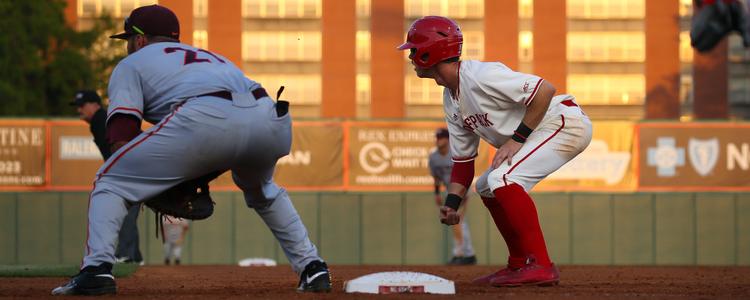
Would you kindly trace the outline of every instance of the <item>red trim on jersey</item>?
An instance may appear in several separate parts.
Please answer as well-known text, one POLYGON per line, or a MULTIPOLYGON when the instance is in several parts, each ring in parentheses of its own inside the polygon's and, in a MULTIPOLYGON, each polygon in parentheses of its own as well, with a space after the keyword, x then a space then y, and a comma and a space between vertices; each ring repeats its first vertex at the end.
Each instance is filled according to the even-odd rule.
POLYGON ((473 179, 474 169, 474 160, 471 161, 454 163, 451 172, 451 182, 460 184, 464 186, 465 188, 469 188, 473 179))
POLYGON ((578 105, 570 98, 567 99, 560 102, 560 103, 566 106, 571 107, 578 107, 578 105))
POLYGON ((467 157, 453 157, 451 158, 454 163, 461 163, 465 162, 472 161, 478 156, 478 154, 474 154, 474 155, 467 157))
POLYGON ((554 133, 541 143, 538 145, 530 152, 520 160, 513 165, 503 176, 503 181, 506 186, 508 185, 506 177, 506 175, 510 174, 515 168, 529 157, 541 147, 554 137, 564 128, 565 124, 565 120, 563 115, 560 115, 562 120, 562 124, 554 133))
POLYGON ((140 110, 134 108, 122 107, 117 107, 110 112, 107 117, 108 118, 113 115, 116 111, 121 110, 130 111, 138 113, 141 118, 142 118, 143 114, 140 110))
POLYGON ((97 178, 97 180, 101 178, 104 174, 108 172, 115 163, 125 154, 132 149, 140 144, 163 128, 164 125, 166 125, 179 109, 179 105, 159 126, 156 130, 150 132, 145 136, 138 141, 132 144, 127 148, 123 151, 119 153, 105 169, 101 172, 97 178))
POLYGON ((532 92, 529 97, 524 103, 524 105, 528 106, 532 101, 534 97, 535 97, 539 87, 544 80, 545 79, 540 78, 532 92))

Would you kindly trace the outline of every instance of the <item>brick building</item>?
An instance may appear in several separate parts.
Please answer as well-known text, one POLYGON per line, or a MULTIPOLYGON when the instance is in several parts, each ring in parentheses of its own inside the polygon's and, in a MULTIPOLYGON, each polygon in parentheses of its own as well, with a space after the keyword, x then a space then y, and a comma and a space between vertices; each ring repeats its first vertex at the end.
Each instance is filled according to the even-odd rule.
POLYGON ((405 118, 409 119, 442 118, 441 91, 432 81, 415 78, 405 53, 394 50, 405 37, 405 31, 413 20, 424 15, 444 15, 458 20, 465 34, 464 59, 498 60, 517 70, 539 74, 555 85, 559 91, 574 94, 594 119, 671 119, 676 120, 750 118, 750 51, 743 50, 736 34, 723 42, 709 54, 699 54, 691 49, 688 32, 692 10, 691 0, 311 0, 68 0, 66 15, 70 25, 80 29, 90 26, 94 17, 106 11, 120 20, 136 7, 157 2, 173 9, 181 21, 182 41, 220 53, 235 62, 251 78, 259 81, 271 91, 282 85, 288 86, 285 95, 295 104, 295 116, 306 118, 405 118))

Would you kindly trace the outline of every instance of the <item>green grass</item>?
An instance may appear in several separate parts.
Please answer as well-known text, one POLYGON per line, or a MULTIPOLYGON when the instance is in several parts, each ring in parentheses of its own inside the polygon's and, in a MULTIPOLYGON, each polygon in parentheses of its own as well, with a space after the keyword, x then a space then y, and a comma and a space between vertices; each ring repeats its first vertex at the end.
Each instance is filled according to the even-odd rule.
MULTIPOLYGON (((79 270, 79 265, 0 265, 0 277, 70 277, 77 274, 79 270)), ((138 266, 137 264, 115 264, 113 268, 113 275, 118 278, 123 277, 127 277, 131 275, 137 270, 138 266)))

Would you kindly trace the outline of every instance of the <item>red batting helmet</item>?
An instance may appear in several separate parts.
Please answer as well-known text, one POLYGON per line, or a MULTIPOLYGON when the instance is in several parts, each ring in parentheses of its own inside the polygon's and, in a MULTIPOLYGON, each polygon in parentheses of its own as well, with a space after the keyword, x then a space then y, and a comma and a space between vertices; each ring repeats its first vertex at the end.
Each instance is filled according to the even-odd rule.
POLYGON ((444 60, 452 58, 459 57, 461 53, 463 38, 462 33, 459 27, 453 20, 439 16, 426 16, 415 21, 411 26, 407 34, 407 41, 398 47, 399 51, 409 49, 411 52, 409 57, 418 68, 429 68, 444 60))

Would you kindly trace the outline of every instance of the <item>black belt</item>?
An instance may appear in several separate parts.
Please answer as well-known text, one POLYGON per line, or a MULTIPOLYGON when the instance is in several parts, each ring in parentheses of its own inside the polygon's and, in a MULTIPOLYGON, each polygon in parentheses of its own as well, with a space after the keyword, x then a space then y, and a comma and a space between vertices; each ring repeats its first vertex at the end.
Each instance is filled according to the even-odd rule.
MULTIPOLYGON (((203 94, 202 94, 195 97, 212 96, 225 99, 231 101, 233 100, 232 95, 232 93, 228 91, 216 91, 218 92, 214 92, 203 94)), ((264 88, 259 88, 252 90, 252 92, 251 92, 255 98, 257 100, 264 97, 268 97, 269 96, 264 88)))

